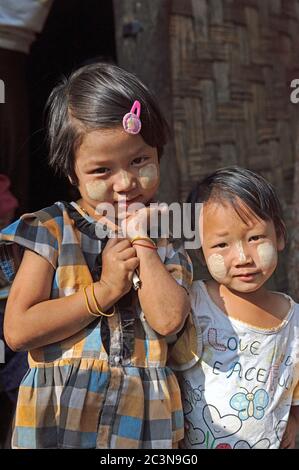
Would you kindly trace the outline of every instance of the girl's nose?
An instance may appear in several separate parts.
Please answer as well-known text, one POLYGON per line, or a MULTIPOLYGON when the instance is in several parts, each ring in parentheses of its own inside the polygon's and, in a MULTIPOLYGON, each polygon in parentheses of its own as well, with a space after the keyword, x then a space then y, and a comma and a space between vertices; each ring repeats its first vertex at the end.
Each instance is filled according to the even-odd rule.
POLYGON ((240 241, 236 243, 236 244, 234 256, 235 260, 235 264, 238 265, 248 264, 252 262, 252 258, 248 250, 246 248, 244 251, 244 247, 242 242, 240 241))
POLYGON ((126 192, 131 190, 135 188, 136 186, 136 182, 134 177, 131 173, 124 170, 120 170, 115 176, 115 178, 113 188, 115 192, 126 192))

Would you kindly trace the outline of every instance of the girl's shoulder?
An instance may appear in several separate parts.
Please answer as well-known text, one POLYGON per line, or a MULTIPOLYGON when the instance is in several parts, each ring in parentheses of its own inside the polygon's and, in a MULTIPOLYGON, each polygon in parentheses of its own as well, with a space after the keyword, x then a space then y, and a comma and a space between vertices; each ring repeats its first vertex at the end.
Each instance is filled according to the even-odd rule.
POLYGON ((52 220, 58 224, 56 225, 61 225, 63 221, 63 214, 66 213, 66 203, 59 201, 50 206, 41 209, 33 212, 24 213, 20 218, 16 220, 12 223, 1 230, 1 236, 8 234, 12 234, 26 226, 36 227, 40 224, 46 224, 52 220))
POLYGON ((191 304, 193 311, 195 312, 199 309, 200 305, 206 298, 207 301, 208 296, 207 289, 205 283, 207 281, 201 280, 194 280, 192 284, 190 292, 190 296, 191 304))
POLYGON ((20 236, 24 233, 28 232, 32 236, 42 227, 47 228, 51 232, 57 236, 57 229, 62 228, 69 218, 67 207, 68 203, 59 200, 50 206, 41 209, 34 212, 25 213, 18 219, 8 226, 1 230, 0 235, 0 240, 4 241, 8 235, 16 235, 20 236), (54 230, 55 226, 58 228, 54 230))
POLYGON ((0 268, 8 282, 12 281, 18 268, 24 250, 27 249, 33 251, 47 259, 52 266, 56 269, 59 247, 61 242, 65 224, 72 224, 67 215, 65 203, 61 202, 56 202, 55 204, 32 213, 23 214, 19 219, 3 229, 0 233, 0 268))

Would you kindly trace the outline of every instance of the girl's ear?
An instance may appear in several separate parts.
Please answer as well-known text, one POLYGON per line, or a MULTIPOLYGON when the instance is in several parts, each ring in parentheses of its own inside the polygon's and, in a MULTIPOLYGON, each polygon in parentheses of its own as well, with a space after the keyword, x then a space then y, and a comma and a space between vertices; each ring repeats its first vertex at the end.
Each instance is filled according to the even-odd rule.
POLYGON ((283 251, 285 247, 286 244, 285 241, 284 237, 281 233, 279 236, 278 234, 277 243, 277 251, 283 251))

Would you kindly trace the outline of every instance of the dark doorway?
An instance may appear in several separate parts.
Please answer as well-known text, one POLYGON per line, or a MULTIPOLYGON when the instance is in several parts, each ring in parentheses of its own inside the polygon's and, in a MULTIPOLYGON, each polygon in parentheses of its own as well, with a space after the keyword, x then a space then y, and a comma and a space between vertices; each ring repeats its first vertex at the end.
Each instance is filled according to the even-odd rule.
POLYGON ((73 190, 66 179, 55 176, 47 164, 47 150, 43 117, 43 113, 46 101, 52 89, 62 75, 67 75, 84 63, 96 60, 111 61, 116 62, 116 51, 114 35, 113 1, 109 0, 55 0, 43 31, 33 46, 30 55, 28 69, 31 129, 30 150, 30 179, 29 210, 34 211, 49 205, 58 200, 66 200, 73 197, 73 190))

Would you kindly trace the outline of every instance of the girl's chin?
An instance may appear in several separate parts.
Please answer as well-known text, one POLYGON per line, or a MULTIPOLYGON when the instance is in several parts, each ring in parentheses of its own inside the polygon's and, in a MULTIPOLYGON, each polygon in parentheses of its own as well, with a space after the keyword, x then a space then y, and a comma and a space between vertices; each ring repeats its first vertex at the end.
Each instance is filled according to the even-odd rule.
POLYGON ((242 293, 251 293, 255 292, 261 288, 263 284, 257 283, 244 283, 239 282, 237 283, 231 283, 228 285, 226 287, 234 291, 242 293))

